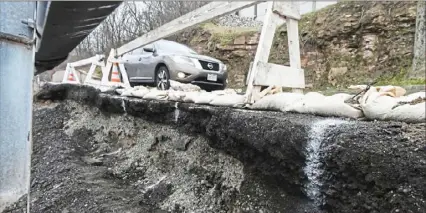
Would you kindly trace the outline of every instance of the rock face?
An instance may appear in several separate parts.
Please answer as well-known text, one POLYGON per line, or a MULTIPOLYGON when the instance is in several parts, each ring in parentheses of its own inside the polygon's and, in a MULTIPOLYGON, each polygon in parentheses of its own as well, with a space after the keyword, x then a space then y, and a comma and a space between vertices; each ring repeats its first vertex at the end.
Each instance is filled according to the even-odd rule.
MULTIPOLYGON (((306 83, 312 84, 314 88, 321 88, 329 86, 338 87, 344 87, 350 84, 365 84, 376 80, 384 84, 391 82, 395 84, 401 84, 412 65, 414 40, 416 20, 416 2, 406 2, 341 2, 318 11, 304 15, 299 22, 299 29, 302 67, 305 71, 306 83)), ((181 37, 177 35, 176 40, 187 44, 203 53, 219 58, 230 65, 230 87, 245 87, 244 81, 249 69, 249 65, 254 56, 258 41, 260 28, 241 32, 227 32, 225 28, 220 34, 214 33, 215 29, 202 27, 182 33, 181 37), (240 34, 245 34, 245 43, 242 42, 240 34)), ((285 24, 277 30, 269 61, 278 64, 289 65, 287 33, 285 24)), ((425 84, 424 79, 417 79, 417 84, 425 84)))
MULTIPOLYGON (((410 125, 392 122, 366 122, 324 118, 306 115, 272 112, 264 112, 180 103, 149 101, 122 97, 111 94, 103 94, 91 87, 74 85, 53 85, 47 84, 37 96, 34 125, 34 148, 32 174, 32 212, 265 212, 425 212, 426 176, 426 137, 424 124, 410 125), (42 103, 46 100, 53 103, 42 103)), ((22 212, 24 200, 9 208, 6 212, 22 212)))

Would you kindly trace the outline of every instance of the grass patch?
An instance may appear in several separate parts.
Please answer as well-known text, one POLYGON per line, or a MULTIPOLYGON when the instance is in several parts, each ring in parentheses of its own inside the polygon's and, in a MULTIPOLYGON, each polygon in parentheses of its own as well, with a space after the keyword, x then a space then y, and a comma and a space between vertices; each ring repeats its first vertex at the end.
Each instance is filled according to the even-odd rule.
POLYGON ((260 31, 260 27, 233 27, 219 26, 212 23, 205 23, 201 25, 202 29, 211 33, 211 40, 223 45, 230 44, 232 44, 235 39, 240 36, 245 35, 250 36, 260 31))
POLYGON ((397 74, 393 76, 389 77, 390 76, 380 78, 376 84, 376 85, 380 86, 389 85, 401 86, 412 85, 422 85, 426 84, 426 79, 420 78, 413 78, 411 79, 406 77, 407 75, 408 70, 403 68, 402 68, 400 72, 397 74))

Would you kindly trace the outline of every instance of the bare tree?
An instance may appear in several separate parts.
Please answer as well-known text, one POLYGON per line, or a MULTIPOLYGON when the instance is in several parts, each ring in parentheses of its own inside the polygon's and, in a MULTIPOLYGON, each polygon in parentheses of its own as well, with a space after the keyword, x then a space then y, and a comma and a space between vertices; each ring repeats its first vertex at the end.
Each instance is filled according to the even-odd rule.
POLYGON ((85 58, 93 56, 95 54, 108 54, 110 49, 114 47, 118 47, 135 38, 160 26, 176 18, 194 10, 208 3, 207 1, 144 1, 140 2, 132 1, 122 2, 122 5, 115 11, 99 26, 82 42, 77 46, 73 53, 79 58, 85 58))

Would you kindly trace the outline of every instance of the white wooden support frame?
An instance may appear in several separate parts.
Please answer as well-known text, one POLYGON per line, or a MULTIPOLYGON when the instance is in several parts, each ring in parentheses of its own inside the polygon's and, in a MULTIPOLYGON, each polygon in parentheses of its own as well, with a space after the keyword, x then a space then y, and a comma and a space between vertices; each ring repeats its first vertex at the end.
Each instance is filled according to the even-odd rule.
POLYGON ((301 89, 305 88, 304 72, 301 68, 298 29, 298 19, 300 19, 299 10, 296 3, 290 1, 286 2, 274 2, 269 2, 259 41, 259 45, 257 49, 255 57, 247 78, 247 89, 246 93, 247 97, 246 102, 251 104, 261 98, 261 86, 271 86, 288 87, 293 88, 293 92, 303 92, 301 89), (268 62, 271 49, 276 28, 286 21, 288 36, 288 44, 290 60, 290 67, 269 63, 268 62))
POLYGON ((80 84, 80 80, 78 76, 76 71, 73 66, 72 66, 68 63, 63 76, 63 79, 62 83, 63 83, 80 84), (69 81, 68 78, 70 74, 73 74, 73 76, 75 80, 76 81, 69 81))
POLYGON ((98 84, 100 83, 92 78, 97 66, 100 66, 101 68, 105 66, 104 64, 104 60, 105 56, 103 55, 95 55, 95 56, 84 60, 78 61, 80 62, 75 62, 75 64, 79 64, 78 63, 86 65, 91 63, 91 66, 87 75, 85 79, 84 84, 89 85, 98 84))
POLYGON ((102 73, 101 86, 111 87, 114 86, 131 87, 127 73, 127 72, 121 59, 121 58, 116 57, 116 54, 117 50, 115 49, 111 49, 110 53, 105 66, 103 68, 102 73), (110 82, 109 78, 111 71, 112 73, 112 68, 114 63, 118 63, 118 70, 122 77, 123 82, 119 83, 114 82, 110 82))

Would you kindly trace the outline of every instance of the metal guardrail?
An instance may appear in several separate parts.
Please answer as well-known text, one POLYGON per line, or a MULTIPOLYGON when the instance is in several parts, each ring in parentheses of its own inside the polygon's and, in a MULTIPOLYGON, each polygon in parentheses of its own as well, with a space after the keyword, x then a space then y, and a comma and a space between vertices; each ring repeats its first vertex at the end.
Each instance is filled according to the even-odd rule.
POLYGON ((35 20, 36 2, 0 2, 0 211, 9 203, 15 201, 29 191, 30 169, 31 135, 32 111, 32 83, 34 68, 34 30, 27 24, 23 24, 20 20, 35 20))

